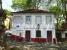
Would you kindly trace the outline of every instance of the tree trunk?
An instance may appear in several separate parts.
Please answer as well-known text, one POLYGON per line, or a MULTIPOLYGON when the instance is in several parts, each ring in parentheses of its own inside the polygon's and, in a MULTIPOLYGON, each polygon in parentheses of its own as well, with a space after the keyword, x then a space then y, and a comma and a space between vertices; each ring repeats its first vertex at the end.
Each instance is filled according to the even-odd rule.
POLYGON ((66 16, 66 20, 65 18, 67 24, 67 11, 65 12, 66 16))
POLYGON ((63 4, 64 11, 65 21, 67 24, 67 17, 66 6, 67 3, 65 1, 63 4))

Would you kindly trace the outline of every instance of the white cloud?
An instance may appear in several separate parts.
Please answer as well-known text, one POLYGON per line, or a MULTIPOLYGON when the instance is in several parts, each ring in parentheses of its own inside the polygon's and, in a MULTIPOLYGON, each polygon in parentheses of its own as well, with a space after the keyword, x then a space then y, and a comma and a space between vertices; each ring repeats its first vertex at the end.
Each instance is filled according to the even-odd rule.
POLYGON ((10 11, 13 11, 12 7, 11 9, 12 1, 13 0, 2 0, 2 5, 3 9, 6 9, 10 11))

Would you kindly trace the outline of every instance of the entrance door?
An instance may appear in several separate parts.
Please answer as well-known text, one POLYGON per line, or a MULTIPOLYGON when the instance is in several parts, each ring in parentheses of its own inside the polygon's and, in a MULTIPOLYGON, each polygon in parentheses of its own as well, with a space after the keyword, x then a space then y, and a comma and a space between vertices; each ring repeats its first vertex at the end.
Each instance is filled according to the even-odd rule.
POLYGON ((47 40, 48 42, 52 42, 52 31, 47 31, 47 40))
POLYGON ((65 37, 67 40, 67 33, 65 33, 65 37))
POLYGON ((26 30, 25 39, 26 42, 29 42, 30 40, 30 30, 26 30))
POLYGON ((56 32, 56 37, 58 42, 61 42, 62 41, 61 37, 62 38, 61 32, 56 32))

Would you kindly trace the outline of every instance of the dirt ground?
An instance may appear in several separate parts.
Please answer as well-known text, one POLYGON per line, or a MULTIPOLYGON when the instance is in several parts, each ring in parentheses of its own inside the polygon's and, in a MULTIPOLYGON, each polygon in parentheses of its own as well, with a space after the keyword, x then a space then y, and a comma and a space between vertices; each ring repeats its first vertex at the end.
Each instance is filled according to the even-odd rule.
POLYGON ((60 44, 55 44, 43 43, 38 43, 26 42, 22 42, 20 43, 16 43, 10 44, 10 43, 5 47, 1 47, 0 45, 0 50, 67 50, 67 44, 59 43, 60 44))

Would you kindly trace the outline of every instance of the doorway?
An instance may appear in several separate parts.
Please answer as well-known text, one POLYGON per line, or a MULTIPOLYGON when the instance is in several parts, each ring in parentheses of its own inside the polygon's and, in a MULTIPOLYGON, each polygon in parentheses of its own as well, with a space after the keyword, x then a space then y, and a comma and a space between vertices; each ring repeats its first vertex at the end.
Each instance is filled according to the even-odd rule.
POLYGON ((58 42, 61 42, 62 40, 62 36, 61 32, 57 31, 56 32, 56 37, 58 42))
POLYGON ((52 31, 47 31, 47 42, 52 42, 52 31))
POLYGON ((30 30, 26 30, 25 35, 25 40, 26 42, 30 42, 31 37, 30 34, 30 30))

